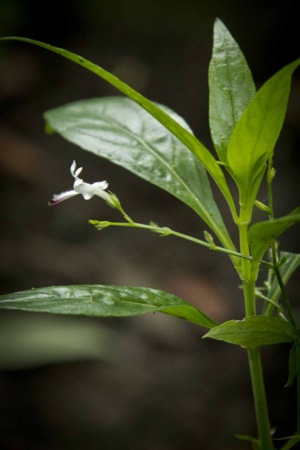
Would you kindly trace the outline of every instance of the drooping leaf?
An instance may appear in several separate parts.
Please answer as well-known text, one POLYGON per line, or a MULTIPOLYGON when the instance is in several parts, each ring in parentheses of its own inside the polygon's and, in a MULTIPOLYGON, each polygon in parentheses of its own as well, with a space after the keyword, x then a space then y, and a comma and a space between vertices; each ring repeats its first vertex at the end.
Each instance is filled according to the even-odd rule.
POLYGON ((293 326, 288 322, 278 317, 255 316, 239 321, 231 320, 224 323, 213 328, 203 336, 241 346, 248 349, 266 345, 288 342, 295 342, 297 338, 297 333, 293 326))
POLYGON ((249 68, 246 60, 239 46, 221 20, 216 19, 214 28, 213 53, 209 68, 209 117, 211 134, 214 145, 219 157, 222 162, 226 163, 227 159, 226 155, 228 142, 235 126, 247 106, 253 97, 256 91, 251 72, 249 68))
POLYGON ((56 314, 81 315, 95 317, 122 317, 140 315, 152 312, 160 312, 184 319, 201 326, 208 328, 214 327, 217 323, 212 319, 200 311, 176 296, 160 290, 140 287, 93 285, 73 285, 71 286, 58 286, 41 288, 18 292, 0 296, 0 309, 33 311, 38 312, 44 312, 56 314))
POLYGON ((0 41, 13 40, 19 41, 38 46, 57 54, 83 67, 103 79, 137 103, 154 117, 185 145, 190 151, 196 155, 217 184, 228 203, 233 214, 236 214, 234 202, 226 181, 224 174, 213 155, 209 151, 196 137, 159 107, 111 73, 101 67, 82 57, 76 54, 61 48, 56 47, 36 40, 20 37, 7 37, 5 38, 0 38, 0 41))
POLYGON ((293 73, 300 63, 300 58, 283 68, 273 76, 259 89, 245 110, 233 131, 228 144, 227 156, 227 160, 231 173, 241 191, 250 189, 252 181, 262 169, 268 159, 272 154, 284 121, 290 89, 291 79, 293 73))
MULTIPOLYGON (((81 101, 48 111, 45 115, 47 123, 67 140, 97 155, 108 159, 174 195, 193 209, 216 234, 225 246, 233 247, 214 199, 205 170, 197 158, 171 133, 147 112, 131 100, 123 97, 107 97, 81 101)), ((191 131, 185 121, 168 108, 160 105, 161 110, 187 130, 191 131)))
POLYGON ((285 216, 277 219, 255 223, 249 230, 249 241, 252 254, 254 260, 259 261, 263 256, 266 251, 275 239, 287 229, 296 223, 300 221, 300 206, 285 216))

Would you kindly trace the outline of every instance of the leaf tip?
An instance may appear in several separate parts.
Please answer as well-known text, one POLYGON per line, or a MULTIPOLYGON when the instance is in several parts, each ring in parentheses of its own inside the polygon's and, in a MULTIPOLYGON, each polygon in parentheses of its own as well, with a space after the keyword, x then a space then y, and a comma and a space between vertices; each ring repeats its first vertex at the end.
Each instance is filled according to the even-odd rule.
POLYGON ((227 28, 222 20, 218 17, 216 17, 214 23, 214 32, 216 33, 218 31, 228 31, 227 28))

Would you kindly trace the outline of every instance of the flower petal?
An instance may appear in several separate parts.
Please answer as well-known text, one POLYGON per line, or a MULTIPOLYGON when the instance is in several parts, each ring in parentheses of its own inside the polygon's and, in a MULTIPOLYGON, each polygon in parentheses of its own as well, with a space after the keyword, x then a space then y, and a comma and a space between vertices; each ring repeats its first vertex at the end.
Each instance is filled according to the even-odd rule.
POLYGON ((82 172, 83 168, 81 167, 79 168, 75 171, 75 178, 78 178, 78 175, 82 172))
POLYGON ((79 194, 79 193, 74 190, 69 190, 71 191, 66 191, 59 194, 55 194, 50 202, 47 203, 49 204, 47 205, 52 206, 66 200, 75 196, 79 194))
POLYGON ((82 172, 83 168, 81 167, 77 169, 76 168, 76 162, 75 159, 72 163, 71 168, 70 166, 70 171, 72 175, 75 179, 77 179, 79 174, 82 172))
POLYGON ((100 182, 96 182, 91 184, 92 187, 98 189, 102 190, 106 190, 108 187, 108 182, 106 181, 102 181, 100 182))
POLYGON ((74 175, 76 168, 76 162, 74 159, 70 167, 70 171, 73 176, 74 176, 74 175))
POLYGON ((113 203, 111 199, 111 195, 104 191, 109 187, 107 181, 96 182, 92 184, 86 183, 78 176, 82 171, 82 167, 76 169, 76 161, 74 160, 70 167, 70 171, 75 180, 73 186, 73 190, 67 191, 57 195, 54 195, 52 199, 48 204, 51 206, 61 202, 70 198, 77 195, 81 194, 85 200, 89 200, 95 195, 100 197, 113 206, 113 203))

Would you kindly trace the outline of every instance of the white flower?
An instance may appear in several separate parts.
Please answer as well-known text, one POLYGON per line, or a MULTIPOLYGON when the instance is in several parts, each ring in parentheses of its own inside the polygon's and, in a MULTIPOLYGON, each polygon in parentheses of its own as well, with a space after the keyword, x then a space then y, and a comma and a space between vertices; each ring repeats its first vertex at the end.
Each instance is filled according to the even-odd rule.
POLYGON ((113 200, 110 194, 104 191, 108 188, 108 184, 106 181, 96 182, 91 184, 87 183, 80 179, 78 175, 82 172, 82 167, 76 169, 76 163, 74 160, 70 168, 70 171, 75 180, 73 186, 73 190, 63 192, 59 194, 55 194, 52 199, 48 204, 51 206, 73 197, 77 195, 81 194, 85 200, 89 200, 95 195, 100 197, 112 206, 113 206, 113 200))

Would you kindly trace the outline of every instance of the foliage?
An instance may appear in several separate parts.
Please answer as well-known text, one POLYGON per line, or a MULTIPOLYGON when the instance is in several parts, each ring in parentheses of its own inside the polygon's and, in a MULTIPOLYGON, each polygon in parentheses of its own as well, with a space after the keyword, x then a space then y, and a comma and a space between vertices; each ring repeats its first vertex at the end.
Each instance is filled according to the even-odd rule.
MULTIPOLYGON (((0 296, 0 309, 19 309, 60 314, 79 314, 93 316, 131 316, 155 311, 172 315, 209 329, 204 337, 226 342, 246 348, 249 360, 258 432, 258 437, 239 436, 261 450, 275 449, 272 437, 259 351, 260 346, 281 343, 291 343, 288 386, 296 379, 300 393, 300 352, 298 328, 285 287, 287 282, 300 263, 300 255, 278 251, 276 238, 300 220, 300 207, 282 217, 274 218, 272 183, 276 173, 273 164, 274 149, 284 121, 293 73, 300 64, 300 59, 288 64, 263 84, 257 92, 246 60, 237 43, 219 18, 215 23, 213 51, 209 69, 209 120, 212 139, 217 157, 204 146, 181 117, 165 106, 152 102, 104 69, 76 54, 44 43, 25 38, 10 37, 1 40, 18 40, 39 46, 66 58, 92 72, 112 85, 126 96, 90 99, 59 107, 45 113, 46 131, 58 133, 64 138, 85 150, 119 165, 168 192, 187 205, 202 219, 207 228, 203 240, 154 224, 141 224, 132 219, 124 210, 117 196, 110 192, 104 194, 103 182, 90 185, 79 178, 82 169, 72 165, 72 174, 75 179, 73 190, 58 196, 60 202, 69 196, 82 194, 85 199, 97 194, 123 215, 123 222, 89 221, 98 229, 102 230, 111 226, 139 228, 152 231, 163 236, 173 235, 228 255, 242 282, 246 317, 242 321, 233 320, 218 324, 204 313, 169 293, 142 287, 106 286, 61 286, 36 289, 0 296), (235 244, 226 227, 210 186, 208 174, 216 184, 226 201, 239 235, 239 245, 235 244), (268 188, 268 202, 264 205, 256 199, 264 178, 268 188), (256 206, 266 213, 266 220, 252 224, 253 209, 256 206), (227 182, 229 176, 235 184, 239 196, 237 205, 227 182), (262 287, 257 285, 258 273, 264 267, 267 277, 262 287)), ((300 396, 298 394, 296 435, 287 438, 282 449, 293 448, 299 440, 300 428, 300 396)))

